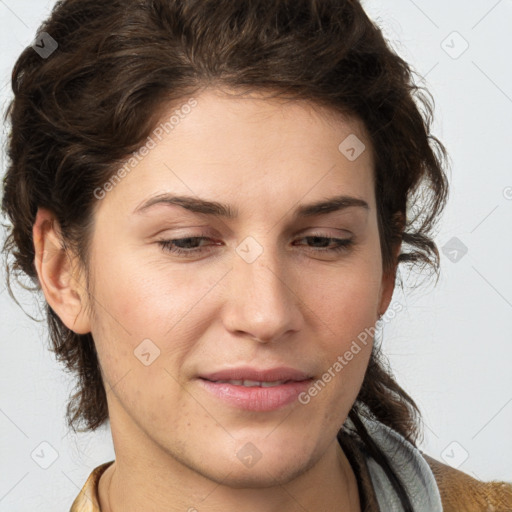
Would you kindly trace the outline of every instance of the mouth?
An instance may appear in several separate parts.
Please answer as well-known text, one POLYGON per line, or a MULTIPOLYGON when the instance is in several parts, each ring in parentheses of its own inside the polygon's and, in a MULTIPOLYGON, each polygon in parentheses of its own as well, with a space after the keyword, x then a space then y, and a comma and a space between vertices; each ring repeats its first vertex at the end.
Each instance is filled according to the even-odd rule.
POLYGON ((297 401, 298 396, 310 386, 314 378, 307 373, 293 368, 283 367, 268 369, 260 369, 244 367, 223 370, 199 376, 198 381, 202 388, 210 397, 230 407, 243 410, 263 412, 276 410, 292 404, 297 401))
POLYGON ((285 384, 292 382, 298 382, 300 381, 288 380, 265 381, 243 380, 214 380, 204 379, 210 382, 222 383, 226 383, 237 386, 252 387, 273 387, 285 384))

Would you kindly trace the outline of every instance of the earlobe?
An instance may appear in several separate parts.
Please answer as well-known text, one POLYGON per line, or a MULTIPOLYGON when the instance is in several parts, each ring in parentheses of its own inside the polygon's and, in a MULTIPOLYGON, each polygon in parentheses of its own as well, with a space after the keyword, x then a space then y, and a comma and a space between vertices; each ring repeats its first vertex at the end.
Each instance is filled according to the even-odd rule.
POLYGON ((85 334, 91 331, 84 301, 86 296, 84 285, 80 281, 73 266, 73 259, 67 250, 63 247, 60 228, 54 214, 45 208, 39 208, 36 217, 33 227, 33 238, 35 254, 34 263, 40 285, 47 301, 50 306, 69 329, 79 334, 85 334))

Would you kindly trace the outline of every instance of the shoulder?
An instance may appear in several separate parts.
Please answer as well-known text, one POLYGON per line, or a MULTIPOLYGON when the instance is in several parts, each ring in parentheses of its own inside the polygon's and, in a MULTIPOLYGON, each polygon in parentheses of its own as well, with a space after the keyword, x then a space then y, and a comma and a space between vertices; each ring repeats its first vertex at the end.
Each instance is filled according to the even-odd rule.
POLYGON ((494 512, 512 512, 512 483, 497 481, 491 481, 487 482, 479 480, 463 472, 441 462, 421 452, 423 457, 429 465, 436 480, 442 501, 444 512, 494 512))
POLYGON ((110 465, 114 463, 114 460, 102 464, 94 469, 90 474, 77 497, 75 499, 71 507, 70 512, 100 512, 98 493, 98 483, 101 476, 110 465))

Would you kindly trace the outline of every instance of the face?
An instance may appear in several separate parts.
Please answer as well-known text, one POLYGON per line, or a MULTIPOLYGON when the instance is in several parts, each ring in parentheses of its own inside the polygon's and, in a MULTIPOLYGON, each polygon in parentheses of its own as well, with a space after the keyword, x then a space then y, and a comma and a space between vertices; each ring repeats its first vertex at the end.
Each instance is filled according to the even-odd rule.
POLYGON ((157 143, 97 204, 89 270, 92 287, 90 326, 104 377, 114 443, 140 460, 159 460, 182 465, 213 480, 236 486, 264 486, 291 479, 321 460, 345 420, 361 386, 371 351, 371 339, 348 360, 345 356, 364 329, 373 326, 388 304, 392 294, 392 281, 383 277, 374 191, 373 162, 368 139, 361 123, 335 118, 305 103, 275 101, 254 95, 236 99, 211 89, 195 97, 197 104, 157 143), (367 147, 356 159, 348 159, 338 146, 350 135, 356 135, 367 147), (346 195, 345 206, 305 210, 307 206, 327 201, 346 195), (221 203, 225 210, 208 206, 198 207, 200 201, 221 203), (197 202, 176 204, 175 196, 187 196, 197 202))

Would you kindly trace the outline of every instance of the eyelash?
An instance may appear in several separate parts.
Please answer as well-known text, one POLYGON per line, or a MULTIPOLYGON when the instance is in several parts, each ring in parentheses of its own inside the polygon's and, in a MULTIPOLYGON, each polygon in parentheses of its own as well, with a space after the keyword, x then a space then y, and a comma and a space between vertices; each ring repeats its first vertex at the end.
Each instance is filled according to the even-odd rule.
MULTIPOLYGON (((158 243, 165 252, 171 253, 179 256, 181 255, 186 257, 193 256, 203 251, 203 247, 198 247, 189 249, 185 249, 174 246, 175 242, 180 242, 200 240, 207 240, 211 238, 203 236, 194 236, 168 240, 159 240, 158 243)), ((342 239, 330 237, 326 237, 317 233, 312 234, 301 238, 299 240, 316 238, 333 241, 336 245, 329 249, 320 248, 318 249, 313 248, 314 252, 320 252, 318 253, 326 252, 336 254, 349 251, 351 247, 354 243, 352 239, 342 239)))

